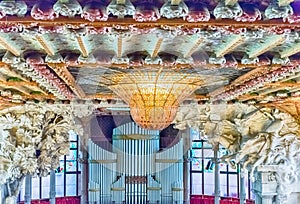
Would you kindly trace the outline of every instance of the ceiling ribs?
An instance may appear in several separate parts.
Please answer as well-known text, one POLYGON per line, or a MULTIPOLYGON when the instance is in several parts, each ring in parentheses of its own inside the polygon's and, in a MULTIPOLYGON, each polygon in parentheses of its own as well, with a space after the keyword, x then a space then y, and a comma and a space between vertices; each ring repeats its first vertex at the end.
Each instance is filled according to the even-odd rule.
POLYGON ((283 87, 279 86, 281 87, 268 87, 265 89, 261 91, 259 91, 259 94, 263 95, 267 95, 272 93, 275 92, 282 90, 283 87))
POLYGON ((163 41, 163 38, 159 38, 156 43, 153 51, 151 55, 152 58, 155 58, 158 54, 160 48, 163 41))
POLYGON ((180 4, 182 0, 171 0, 171 5, 179 5, 180 4))
POLYGON ((124 5, 125 4, 125 0, 117 0, 116 3, 119 4, 123 4, 124 5))
MULTIPOLYGON (((276 64, 260 66, 259 67, 255 64, 251 64, 247 65, 239 63, 238 62, 236 69, 253 69, 263 71, 261 70, 266 70, 279 68, 282 66, 277 64, 276 64)), ((87 66, 90 68, 99 68, 99 66, 102 66, 108 68, 107 64, 97 63, 89 63, 87 64, 79 64, 75 66, 78 68, 86 68, 87 66)), ((172 67, 175 69, 179 69, 193 67, 193 64, 176 64, 172 67)), ((220 69, 224 67, 223 65, 210 64, 206 64, 205 67, 208 69, 220 69)), ((124 63, 125 64, 114 64, 114 63, 110 66, 113 67, 117 67, 125 69, 128 68, 128 64, 124 63)), ((143 65, 143 67, 148 68, 159 68, 162 66, 160 65, 150 64, 152 65, 143 65)), ((130 66, 133 67, 139 67, 141 66, 135 65, 130 66)))
POLYGON ((259 94, 265 95, 282 90, 287 90, 291 92, 298 91, 296 90, 300 88, 300 83, 270 83, 265 85, 264 89, 258 90, 259 94))
POLYGON ((244 42, 244 38, 242 36, 238 35, 233 35, 229 37, 228 37, 226 41, 218 47, 215 51, 216 57, 221 57, 230 52, 238 46, 244 42))
POLYGON ((256 44, 250 47, 250 51, 247 52, 249 58, 254 58, 260 55, 277 46, 281 44, 285 41, 285 39, 283 35, 273 35, 268 38, 262 43, 256 44))
POLYGON ((193 53, 200 45, 203 41, 203 38, 198 38, 198 39, 192 47, 184 56, 184 58, 186 58, 190 57, 193 53))
POLYGON ((46 52, 49 56, 53 56, 55 53, 52 47, 50 47, 52 46, 48 44, 47 40, 45 40, 45 39, 42 35, 39 35, 35 36, 35 37, 41 46, 46 52))
POLYGON ((70 72, 68 70, 66 65, 64 64, 48 63, 48 66, 67 84, 72 91, 76 94, 78 98, 83 99, 85 96, 85 94, 81 87, 77 85, 77 84, 74 78, 70 72))
POLYGON ((2 74, 0 74, 0 80, 2 81, 6 81, 7 79, 7 77, 2 74))
POLYGON ((86 95, 86 98, 91 99, 97 99, 102 100, 100 99, 104 100, 111 99, 119 98, 112 94, 103 94, 97 93, 95 94, 86 95))
POLYGON ((77 36, 76 39, 81 52, 83 57, 88 57, 88 52, 86 48, 86 46, 81 36, 77 36))
POLYGON ((117 40, 117 57, 120 58, 122 57, 123 51, 123 40, 120 36, 117 40))
MULTIPOLYGON (((112 27, 116 25, 120 25, 121 26, 131 24, 129 25, 134 25, 138 28, 151 28, 165 26, 188 28, 206 28, 209 26, 224 27, 224 25, 229 25, 236 29, 241 28, 252 28, 257 29, 258 27, 262 27, 269 28, 276 27, 279 29, 286 28, 295 29, 300 28, 300 24, 291 24, 287 22, 283 22, 282 19, 273 19, 269 20, 257 21, 246 24, 243 22, 230 19, 222 19, 222 21, 214 19, 206 22, 188 22, 180 18, 176 19, 160 19, 157 21, 149 23, 150 22, 138 22, 131 18, 117 19, 119 18, 111 18, 106 21, 100 21, 88 22, 88 26, 99 27, 112 27)), ((44 26, 53 26, 53 21, 44 21, 36 20, 29 16, 26 16, 22 18, 10 18, 9 21, 11 24, 15 24, 22 25, 29 28, 33 25, 44 26)), ((56 18, 55 22, 60 25, 67 24, 65 25, 80 26, 87 23, 86 20, 79 18, 56 18)), ((0 19, 0 24, 5 25, 7 24, 7 19, 5 18, 0 19)))
POLYGON ((265 96, 259 95, 252 95, 248 93, 249 94, 245 94, 237 96, 237 99, 240 101, 246 101, 256 99, 262 100, 265 96))
MULTIPOLYGON (((243 75, 240 76, 233 81, 230 85, 233 86, 233 85, 237 85, 241 84, 250 79, 254 77, 252 76, 259 76, 263 74, 265 70, 260 68, 256 68, 252 70, 251 70, 243 75)), ((271 67, 265 67, 265 69, 269 69, 271 67)))
MULTIPOLYGON (((291 92, 293 92, 297 91, 298 88, 299 90, 299 85, 298 83, 294 83, 284 82, 286 81, 297 78, 300 76, 300 73, 298 73, 294 75, 286 78, 282 80, 278 83, 279 82, 275 83, 271 83, 267 84, 264 86, 256 90, 256 92, 263 94, 271 93, 272 92, 277 91, 275 90, 270 91, 270 87, 274 87, 283 86, 279 89, 285 88, 285 86, 289 87, 291 85, 297 85, 295 89, 293 89, 289 88, 291 92)), ((255 69, 255 70, 259 70, 257 69, 259 68, 255 69)), ((264 73, 260 74, 263 75, 263 74, 264 73)), ((250 72, 252 72, 251 70, 250 72)))
POLYGON ((7 40, 1 36, 0 37, 0 45, 6 49, 14 55, 16 56, 20 56, 21 52, 17 49, 15 47, 11 46, 9 42, 7 42, 7 40))
POLYGON ((281 58, 289 57, 290 56, 299 52, 300 52, 300 42, 296 43, 293 43, 292 46, 291 46, 287 48, 281 52, 280 53, 281 58))
POLYGON ((35 82, 14 82, 0 81, 0 87, 2 87, 6 89, 13 89, 19 91, 24 94, 26 95, 30 95, 32 91, 29 87, 35 87, 39 89, 38 86, 39 85, 35 82))
POLYGON ((5 75, 8 77, 15 77, 19 78, 24 81, 28 81, 28 80, 19 74, 9 68, 8 65, 1 66, 0 64, 1 68, 0 66, 0 73, 4 74, 5 75))
POLYGON ((237 3, 239 1, 237 0, 225 0, 225 5, 233 5, 237 3))
POLYGON ((278 0, 278 4, 281 8, 281 6, 286 6, 295 1, 293 0, 278 0))
POLYGON ((288 89, 291 88, 297 88, 295 87, 299 88, 300 87, 300 83, 293 83, 285 82, 283 83, 278 82, 274 83, 266 84, 267 87, 279 87, 288 89))

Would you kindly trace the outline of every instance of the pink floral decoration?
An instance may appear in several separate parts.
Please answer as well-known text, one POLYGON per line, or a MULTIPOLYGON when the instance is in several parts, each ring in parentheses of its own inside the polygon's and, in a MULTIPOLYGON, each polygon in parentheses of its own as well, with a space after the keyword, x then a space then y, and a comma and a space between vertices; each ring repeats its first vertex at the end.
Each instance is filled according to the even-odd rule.
POLYGON ((243 12, 243 14, 242 15, 235 18, 236 21, 249 22, 253 22, 259 20, 263 19, 262 18, 261 11, 260 13, 259 9, 255 8, 251 5, 245 4, 247 5, 242 6, 243 12))
POLYGON ((97 2, 89 2, 83 9, 83 14, 82 12, 81 17, 87 20, 92 22, 97 21, 106 21, 108 19, 108 15, 106 13, 104 5, 101 4, 97 2))
POLYGON ((59 14, 54 11, 53 8, 53 3, 46 1, 37 1, 37 2, 33 7, 31 10, 31 14, 32 18, 36 19, 37 20, 54 20, 54 19, 59 17, 59 14))

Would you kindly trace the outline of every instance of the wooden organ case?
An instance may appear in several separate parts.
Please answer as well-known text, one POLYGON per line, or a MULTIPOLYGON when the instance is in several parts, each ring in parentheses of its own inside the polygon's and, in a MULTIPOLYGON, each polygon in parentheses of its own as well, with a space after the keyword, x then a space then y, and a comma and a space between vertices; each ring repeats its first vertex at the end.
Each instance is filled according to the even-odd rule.
POLYGON ((154 204, 162 203, 163 204, 178 203, 183 203, 183 142, 181 138, 178 143, 168 149, 161 151, 159 149, 159 131, 142 129, 132 122, 118 127, 113 130, 113 152, 110 152, 98 146, 90 140, 89 145, 89 203, 105 204, 112 203, 141 204, 145 203, 154 204))

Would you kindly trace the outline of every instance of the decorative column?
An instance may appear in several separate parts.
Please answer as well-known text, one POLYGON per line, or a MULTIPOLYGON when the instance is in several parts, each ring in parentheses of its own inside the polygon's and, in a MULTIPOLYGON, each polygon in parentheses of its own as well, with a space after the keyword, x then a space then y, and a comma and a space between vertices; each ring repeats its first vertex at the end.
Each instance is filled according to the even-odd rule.
POLYGON ((183 166, 183 175, 184 195, 184 199, 185 203, 190 203, 190 152, 191 144, 190 129, 188 128, 184 130, 181 133, 184 143, 184 147, 183 166))
POLYGON ((0 187, 0 204, 4 203, 2 202, 4 198, 3 188, 1 184, 0 187))
POLYGON ((214 204, 219 204, 220 200, 220 183, 219 166, 218 157, 219 145, 215 145, 214 147, 213 145, 214 156, 213 161, 214 159, 215 167, 214 173, 215 179, 215 189, 214 193, 215 197, 214 200, 214 204))
POLYGON ((25 180, 25 193, 24 200, 25 204, 29 204, 31 203, 32 191, 32 179, 31 175, 26 175, 25 180))
POLYGON ((90 136, 90 121, 92 117, 93 112, 96 108, 92 102, 93 101, 82 101, 78 100, 80 101, 74 101, 72 104, 73 110, 73 114, 76 119, 76 123, 78 128, 78 132, 80 145, 80 150, 82 153, 82 158, 79 158, 79 159, 81 166, 81 204, 85 204, 88 203, 88 184, 89 180, 88 165, 88 140, 90 136))
POLYGON ((239 166, 240 170, 240 187, 239 185, 240 189, 239 188, 240 192, 239 195, 240 197, 240 204, 244 204, 246 199, 245 184, 245 173, 246 173, 244 169, 240 167, 239 166))
POLYGON ((56 194, 56 190, 55 188, 56 184, 55 181, 56 183, 55 178, 55 170, 51 170, 50 173, 50 193, 49 191, 50 204, 55 204, 56 202, 55 198, 56 194))
POLYGON ((277 183, 276 178, 274 174, 277 170, 277 166, 275 165, 262 165, 264 166, 259 166, 256 173, 255 174, 255 181, 253 184, 253 189, 252 189, 255 194, 256 198, 255 199, 255 204, 271 204, 273 203, 273 199, 277 194, 277 183))
POLYGON ((88 203, 88 170, 88 152, 86 150, 82 150, 81 167, 81 203, 84 204, 88 203))
POLYGON ((90 123, 91 117, 89 116, 85 117, 79 118, 78 119, 80 122, 82 129, 83 127, 83 131, 82 136, 81 134, 79 138, 80 142, 80 150, 82 153, 82 158, 80 158, 81 168, 81 203, 84 204, 88 203, 88 185, 89 179, 88 160, 88 140, 90 136, 90 123))

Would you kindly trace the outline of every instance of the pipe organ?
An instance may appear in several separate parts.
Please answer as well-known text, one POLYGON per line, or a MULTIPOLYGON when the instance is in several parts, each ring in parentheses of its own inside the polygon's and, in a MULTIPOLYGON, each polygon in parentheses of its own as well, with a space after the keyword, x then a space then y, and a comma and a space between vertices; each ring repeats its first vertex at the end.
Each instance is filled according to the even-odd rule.
POLYGON ((118 127, 113 130, 112 152, 108 152, 95 144, 90 140, 89 145, 89 203, 99 203, 103 204, 110 203, 142 204, 145 203, 154 204, 161 203, 165 204, 176 203, 183 203, 183 144, 182 140, 172 147, 163 151, 159 151, 159 131, 142 129, 132 122, 118 127))
POLYGON ((115 172, 117 161, 117 154, 108 151, 101 148, 94 143, 90 140, 88 145, 89 159, 89 185, 88 183, 89 191, 89 203, 93 203, 110 204, 111 202, 111 189, 109 186, 115 181, 116 177, 116 172, 115 172))

